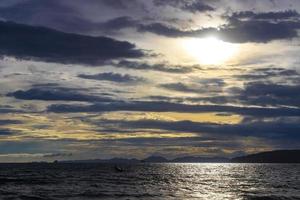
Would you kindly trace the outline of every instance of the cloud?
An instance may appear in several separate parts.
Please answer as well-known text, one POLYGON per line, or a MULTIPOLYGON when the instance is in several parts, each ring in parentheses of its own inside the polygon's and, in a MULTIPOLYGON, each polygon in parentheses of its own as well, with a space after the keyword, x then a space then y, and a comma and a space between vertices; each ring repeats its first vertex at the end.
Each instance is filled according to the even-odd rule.
POLYGON ((250 20, 248 19, 263 20, 284 20, 297 19, 300 17, 299 13, 295 10, 285 10, 287 11, 270 12, 256 13, 252 11, 250 11, 234 12, 231 16, 227 16, 228 18, 250 20))
POLYGON ((161 84, 160 87, 162 87, 162 88, 174 91, 183 92, 189 92, 196 93, 200 91, 195 88, 191 87, 190 87, 182 83, 170 83, 168 84, 161 84))
POLYGON ((83 33, 90 34, 101 30, 102 28, 103 33, 110 33, 112 28, 113 27, 119 30, 118 26, 129 26, 133 21, 131 20, 126 23, 126 18, 119 17, 116 13, 126 11, 124 12, 134 13, 140 10, 145 10, 143 2, 134 0, 127 1, 125 0, 113 0, 115 1, 107 0, 89 0, 87 4, 84 0, 71 1, 67 0, 53 0, 49 1, 29 0, 12 3, 10 1, 4 0, 4 6, 0 6, 0 18, 10 21, 12 21, 24 24, 50 27, 59 30, 67 32, 83 33), (115 17, 117 18, 103 23, 100 22, 104 18, 106 19, 110 17, 115 17), (93 13, 94 10, 100 10, 105 12, 93 13))
POLYGON ((270 80, 270 82, 272 78, 286 78, 291 79, 299 77, 300 75, 296 70, 290 69, 278 68, 274 67, 271 67, 267 68, 262 68, 251 70, 250 72, 234 76, 242 80, 246 80, 255 81, 260 80, 265 81, 270 80))
POLYGON ((201 12, 214 11, 215 9, 211 6, 206 3, 210 2, 206 0, 199 0, 195 1, 187 0, 153 0, 154 5, 157 6, 169 6, 181 9, 181 10, 190 12, 194 13, 201 12))
POLYGON ((48 62, 68 63, 89 64, 93 65, 98 64, 105 60, 125 58, 139 58, 145 56, 144 52, 142 50, 136 49, 135 45, 124 41, 119 41, 105 37, 95 37, 66 33, 47 28, 24 25, 8 22, 1 21, 0 24, 0 54, 8 56, 12 56, 23 59, 33 59, 42 60, 48 62))
POLYGON ((0 126, 3 125, 17 124, 21 124, 22 122, 18 120, 0 120, 0 126))
POLYGON ((4 106, 0 105, 0 114, 13 113, 20 113, 24 112, 24 111, 16 109, 11 106, 4 106))
POLYGON ((135 28, 139 23, 139 21, 137 20, 135 20, 128 16, 124 16, 120 17, 114 18, 102 23, 99 23, 97 27, 99 28, 97 29, 101 29, 105 32, 115 32, 125 28, 135 28))
POLYGON ((47 87, 43 88, 32 88, 26 91, 20 90, 10 93, 7 94, 7 96, 17 98, 15 99, 30 100, 34 100, 53 101, 72 101, 93 102, 110 102, 113 100, 110 98, 106 97, 102 97, 85 94, 71 88, 62 88, 56 87, 52 88, 47 87))
POLYGON ((175 37, 173 38, 182 37, 201 37, 210 36, 213 34, 214 34, 218 33, 217 29, 213 28, 207 28, 192 30, 182 30, 178 28, 171 26, 167 25, 163 23, 155 22, 157 23, 144 24, 140 24, 137 28, 138 31, 141 32, 148 32, 168 37, 175 37))
POLYGON ((191 66, 173 65, 166 63, 162 63, 152 64, 145 62, 130 61, 126 60, 123 60, 114 65, 116 67, 132 69, 139 70, 149 70, 165 72, 170 73, 189 73, 193 71, 193 68, 199 68, 199 66, 195 65, 191 66))
POLYGON ((45 158, 49 158, 64 157, 68 157, 72 156, 72 153, 50 153, 48 154, 44 154, 41 156, 45 158))
POLYGON ((236 43, 245 43, 249 42, 262 43, 266 43, 271 41, 276 40, 290 39, 298 37, 297 31, 300 26, 300 22, 275 22, 263 21, 253 20, 243 21, 235 20, 230 22, 230 24, 224 26, 220 29, 219 34, 222 39, 229 42, 236 43))
POLYGON ((157 22, 148 24, 140 24, 138 28, 137 28, 139 32, 150 32, 155 34, 164 36, 169 37, 198 37, 215 36, 225 41, 233 43, 245 43, 249 42, 260 43, 264 43, 269 42, 274 40, 291 39, 299 36, 297 31, 300 27, 300 15, 295 11, 276 12, 268 13, 255 13, 251 12, 238 13, 234 13, 230 16, 226 16, 228 23, 223 25, 216 28, 212 27, 195 29, 189 30, 183 30, 176 27, 157 22))
POLYGON ((246 116, 269 117, 288 116, 300 116, 300 109, 296 108, 274 108, 252 107, 240 107, 236 106, 214 105, 198 105, 175 103, 166 102, 158 101, 134 101, 132 102, 127 102, 105 103, 101 104, 101 103, 85 106, 87 105, 76 105, 56 104, 50 105, 46 111, 57 113, 68 113, 89 112, 93 113, 98 112, 128 111, 154 112, 172 112, 195 113, 217 112, 222 113, 232 113, 241 115, 246 116))
POLYGON ((267 106, 265 105, 280 106, 295 106, 300 107, 300 95, 299 93, 300 89, 300 85, 284 85, 272 83, 260 82, 251 82, 246 84, 244 90, 241 90, 239 94, 237 96, 240 101, 244 103, 255 105, 260 105, 267 106))
POLYGON ((6 135, 10 135, 14 134, 14 132, 8 129, 4 129, 0 128, 0 136, 6 135))
POLYGON ((91 75, 81 74, 77 76, 84 79, 99 80, 110 81, 114 82, 123 83, 135 83, 143 81, 145 79, 138 77, 127 74, 122 75, 122 74, 115 73, 109 72, 111 73, 103 73, 91 75))
MULTIPOLYGON (((234 136, 255 137, 259 137, 273 139, 291 139, 300 138, 298 134, 300 130, 300 126, 298 122, 275 121, 264 122, 266 121, 243 122, 239 124, 222 124, 206 123, 186 121, 171 121, 149 120, 141 120, 137 121, 111 121, 111 123, 116 124, 121 128, 146 129, 155 129, 172 131, 183 132, 187 132, 201 134, 209 134, 206 136, 211 136, 216 135, 222 137, 234 136)), ((109 120, 104 122, 110 124, 109 120)))
POLYGON ((71 16, 77 15, 77 11, 63 4, 61 0, 54 0, 42 2, 42 3, 38 0, 27 0, 25 1, 21 1, 14 4, 8 6, 4 6, 0 7, 0 16, 8 20, 11 20, 25 23, 26 22, 30 21, 33 23, 39 24, 39 22, 51 22, 51 18, 54 22, 55 20, 53 19, 63 18, 67 18, 71 16))
POLYGON ((174 83, 160 84, 159 86, 162 88, 172 91, 182 92, 197 93, 203 93, 207 94, 212 93, 218 93, 222 92, 225 83, 223 79, 213 78, 211 79, 203 79, 196 82, 195 81, 189 84, 185 84, 181 82, 174 83))
POLYGON ((201 37, 216 36, 224 41, 234 43, 245 43, 249 42, 260 43, 264 43, 269 42, 274 40, 289 39, 293 38, 298 37, 297 31, 300 26, 300 22, 279 22, 257 21, 252 20, 246 21, 242 21, 236 20, 229 23, 218 28, 206 28, 191 30, 181 30, 175 27, 170 26, 160 23, 155 23, 144 25, 139 26, 138 31, 143 32, 150 32, 155 34, 164 36, 169 37, 196 37, 194 38, 201 37))

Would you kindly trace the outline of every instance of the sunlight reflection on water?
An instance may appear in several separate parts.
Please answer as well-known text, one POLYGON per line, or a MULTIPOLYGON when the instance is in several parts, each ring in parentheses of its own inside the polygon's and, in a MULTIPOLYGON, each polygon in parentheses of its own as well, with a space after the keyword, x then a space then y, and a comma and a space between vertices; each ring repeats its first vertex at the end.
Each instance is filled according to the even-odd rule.
POLYGON ((115 172, 114 165, 106 164, 24 164, 9 166, 11 165, 0 164, 0 196, 4 199, 99 199, 204 199, 300 199, 300 165, 258 164, 156 164, 122 165, 124 172, 115 172))

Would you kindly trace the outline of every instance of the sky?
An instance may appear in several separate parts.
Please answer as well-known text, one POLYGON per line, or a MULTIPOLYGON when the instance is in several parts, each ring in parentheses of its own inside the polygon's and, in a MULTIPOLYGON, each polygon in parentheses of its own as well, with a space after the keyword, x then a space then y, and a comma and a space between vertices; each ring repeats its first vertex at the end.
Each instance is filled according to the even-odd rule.
POLYGON ((299 35, 300 25, 300 1, 296 0, 110 0, 0 0, 0 162, 18 162, 93 159, 105 159, 117 157, 132 158, 143 158, 153 155, 171 158, 183 156, 232 157, 269 150, 300 148, 300 74, 299 61, 300 41, 299 35))

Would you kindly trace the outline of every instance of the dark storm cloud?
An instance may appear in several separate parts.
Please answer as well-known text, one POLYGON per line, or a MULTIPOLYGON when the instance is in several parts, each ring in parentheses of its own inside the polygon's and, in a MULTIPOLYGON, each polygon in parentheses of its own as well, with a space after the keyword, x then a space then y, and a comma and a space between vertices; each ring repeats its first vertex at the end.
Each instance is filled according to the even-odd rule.
POLYGON ((22 122, 18 120, 0 120, 0 126, 3 125, 17 124, 21 124, 22 122))
POLYGON ((8 2, 1 6, 0 7, 0 18, 11 21, 32 25, 36 25, 50 27, 59 30, 68 32, 83 33, 87 34, 96 31, 103 31, 103 33, 109 33, 132 25, 130 24, 135 22, 134 21, 123 17, 118 17, 103 23, 99 22, 103 18, 107 19, 110 15, 108 11, 104 15, 101 11, 97 16, 86 12, 85 8, 88 6, 94 9, 109 11, 111 12, 111 16, 115 16, 116 11, 122 11, 127 10, 131 13, 135 13, 135 10, 142 10, 145 12, 144 4, 142 1, 130 0, 131 1, 123 0, 87 0, 89 1, 81 0, 77 1, 59 0, 44 1, 36 0, 26 0, 13 3, 8 2), (111 29, 115 27, 115 30, 111 29))
POLYGON ((13 108, 15 107, 9 106, 4 106, 0 105, 0 114, 13 113, 20 113, 24 112, 24 111, 13 108))
POLYGON ((25 23, 31 21, 32 23, 45 22, 43 23, 49 22, 50 17, 54 21, 60 18, 67 18, 76 15, 77 13, 75 10, 63 4, 61 0, 42 1, 36 0, 24 0, 26 1, 21 1, 11 5, 5 6, 0 7, 0 16, 6 19, 25 23))
POLYGON ((143 81, 145 79, 138 77, 127 74, 122 75, 122 74, 115 73, 109 72, 111 73, 103 73, 91 75, 83 74, 78 75, 78 77, 85 79, 98 80, 110 81, 114 82, 125 83, 135 83, 143 81))
POLYGON ((7 94, 7 96, 17 98, 15 99, 30 100, 34 100, 53 101, 73 101, 94 102, 110 102, 113 100, 107 97, 102 97, 84 94, 70 88, 33 88, 31 89, 25 91, 21 90, 20 90, 7 94))
POLYGON ((199 12, 214 11, 215 9, 207 3, 210 1, 204 0, 198 0, 194 1, 188 0, 153 0, 154 5, 157 6, 169 6, 181 9, 181 10, 190 12, 195 13, 199 12))
POLYGON ((35 59, 52 62, 67 63, 97 64, 105 60, 123 58, 137 58, 142 57, 145 55, 143 51, 136 48, 134 44, 123 41, 119 41, 105 37, 94 37, 65 33, 51 29, 46 28, 23 25, 10 22, 0 22, 0 54, 25 59, 35 59))
MULTIPOLYGON (((151 16, 151 23, 146 23, 147 20, 142 20, 142 14, 136 11, 136 9, 144 13, 145 7, 145 2, 133 0, 129 1, 122 0, 112 1, 106 0, 98 1, 90 0, 89 5, 100 9, 106 9, 126 11, 133 16, 122 16, 110 15, 106 13, 105 20, 101 22, 103 16, 99 15, 93 15, 94 19, 85 15, 81 5, 86 4, 84 1, 76 1, 73 5, 68 1, 61 1, 57 0, 49 1, 28 0, 17 3, 8 6, 0 7, 0 16, 4 19, 34 25, 41 25, 54 28, 63 31, 81 33, 89 33, 100 32, 107 35, 118 32, 123 29, 130 28, 136 29, 140 32, 150 32, 159 35, 169 37, 202 37, 214 35, 225 41, 236 43, 244 43, 249 42, 264 43, 269 42, 274 40, 287 39, 298 37, 297 31, 300 26, 299 20, 300 16, 298 12, 294 10, 289 10, 273 12, 258 12, 250 11, 234 12, 230 15, 223 16, 228 22, 220 27, 201 28, 190 30, 185 30, 181 29, 176 26, 164 23, 164 20, 159 20, 151 16), (107 20, 110 16, 112 18, 107 20)), ((181 0, 154 0, 154 10, 162 6, 169 6, 181 9, 181 10, 194 13, 198 12, 213 11, 214 9, 210 4, 216 1, 200 0, 195 1, 181 0)), ((124 57, 133 57, 124 55, 124 57)))
POLYGON ((189 87, 189 86, 179 82, 179 83, 162 84, 159 86, 165 89, 172 90, 172 91, 185 92, 189 92, 196 93, 200 91, 195 88, 189 87))
POLYGON ((7 135, 13 135, 14 133, 14 132, 8 129, 1 129, 0 127, 0 136, 7 135))
POLYGON ((249 42, 264 43, 269 42, 274 40, 287 39, 298 37, 298 33, 297 32, 300 27, 300 15, 295 11, 290 11, 259 13, 255 13, 251 11, 246 11, 244 12, 234 13, 229 16, 225 16, 228 22, 225 24, 216 28, 204 28, 189 30, 183 30, 171 25, 167 25, 163 23, 158 22, 147 24, 140 24, 137 28, 139 32, 150 32, 155 34, 164 36, 169 37, 200 37, 211 36, 213 35, 225 41, 235 43, 245 43, 249 42))
POLYGON ((67 113, 90 112, 92 113, 97 112, 102 112, 125 111, 130 111, 153 112, 172 112, 195 113, 215 112, 226 113, 231 113, 243 115, 248 116, 267 117, 288 116, 300 116, 300 109, 294 108, 270 108, 248 107, 227 106, 219 105, 195 105, 175 103, 156 101, 134 101, 132 102, 101 103, 87 106, 83 105, 74 105, 58 104, 50 105, 47 110, 50 112, 61 113, 67 113))
MULTIPOLYGON (((269 121, 271 122, 258 121, 246 123, 245 122, 238 124, 222 124, 206 123, 186 121, 171 121, 149 120, 142 120, 138 121, 110 121, 114 124, 118 124, 120 128, 132 128, 155 129, 173 131, 184 132, 188 132, 201 134, 205 133, 210 134, 214 134, 222 136, 234 135, 239 136, 247 136, 267 138, 274 139, 288 138, 292 139, 299 138, 300 140, 300 136, 298 133, 300 130, 300 124, 297 122, 269 121)), ((104 123, 110 123, 109 120, 104 123)))
POLYGON ((109 7, 116 9, 127 9, 133 6, 141 6, 141 5, 139 1, 139 0, 112 0, 114 1, 110 0, 100 0, 102 1, 98 1, 98 2, 103 4, 109 7))
POLYGON ((43 156, 44 158, 48 158, 63 157, 69 157, 73 155, 72 153, 51 153, 49 154, 44 154, 43 156))
POLYGON ((245 94, 245 95, 250 96, 259 96, 264 95, 268 96, 281 97, 289 97, 293 98, 300 97, 300 92, 299 94, 300 89, 300 85, 288 85, 270 84, 262 82, 255 82, 253 83, 249 83, 246 85, 245 94))
POLYGON ((241 19, 246 19, 267 20, 284 20, 297 19, 300 17, 299 13, 295 10, 285 10, 287 11, 270 12, 260 13, 256 13, 252 11, 247 11, 237 12, 233 13, 230 17, 229 15, 228 18, 241 19))
POLYGON ((254 20, 244 21, 234 20, 236 21, 231 21, 231 23, 221 28, 219 32, 220 38, 226 41, 234 43, 245 43, 249 42, 262 43, 266 43, 274 40, 289 39, 298 37, 297 31, 300 27, 300 22, 278 22, 258 21, 254 20))
POLYGON ((174 83, 170 83, 164 84, 159 85, 159 87, 172 91, 182 92, 199 93, 203 93, 207 94, 217 92, 222 92, 223 88, 224 85, 225 87, 225 83, 223 79, 214 78, 212 79, 204 79, 197 81, 197 80, 190 84, 185 84, 181 82, 174 83))
POLYGON ((143 32, 150 32, 155 34, 164 36, 169 37, 196 37, 215 36, 225 41, 233 43, 248 43, 246 42, 264 43, 269 42, 274 40, 287 39, 291 39, 299 36, 298 35, 297 31, 300 27, 300 22, 272 22, 264 21, 250 20, 246 21, 234 20, 229 23, 218 28, 206 28, 194 30, 181 30, 175 27, 167 25, 160 23, 154 23, 145 25, 141 25, 138 29, 138 31, 143 32))
POLYGON ((291 80, 291 79, 295 78, 300 77, 300 75, 297 70, 280 68, 268 67, 270 68, 262 68, 256 69, 244 74, 234 76, 242 80, 249 80, 256 81, 262 79, 265 81, 274 78, 281 78, 285 77, 291 80))
POLYGON ((22 23, 30 25, 37 25, 50 27, 59 30, 63 31, 80 33, 84 32, 91 31, 98 29, 99 24, 83 18, 81 13, 76 9, 66 4, 66 1, 58 0, 45 1, 35 0, 28 0, 24 1, 21 1, 17 3, 7 6, 0 7, 0 17, 6 20, 22 23))
POLYGON ((130 61, 126 60, 122 60, 115 65, 114 66, 122 68, 125 68, 139 70, 149 70, 165 72, 170 73, 189 73, 193 71, 193 68, 197 68, 200 67, 196 65, 190 66, 173 65, 166 63, 151 64, 146 62, 130 61))
MULTIPOLYGON (((201 102, 207 103, 222 104, 226 103, 247 105, 248 106, 271 106, 282 107, 286 106, 295 107, 300 107, 300 96, 298 91, 300 91, 300 84, 289 84, 291 85, 278 84, 270 82, 262 82, 258 81, 258 82, 253 81, 251 82, 245 83, 243 88, 228 88, 229 94, 225 96, 220 95, 216 96, 204 97, 192 97, 181 100, 185 100, 197 103, 201 102)), ((262 78, 257 75, 250 78, 262 78)))
POLYGON ((273 83, 257 82, 251 82, 246 84, 244 90, 241 90, 240 94, 236 96, 240 101, 240 102, 248 104, 257 105, 261 105, 266 106, 264 105, 281 106, 295 106, 300 107, 300 95, 299 93, 300 89, 300 85, 282 85, 273 83))
POLYGON ((124 16, 120 17, 114 18, 102 23, 99 23, 98 28, 99 28, 106 32, 113 32, 121 30, 119 29, 130 28, 136 28, 134 27, 138 26, 139 22, 138 20, 135 20, 128 16, 124 16))
POLYGON ((209 28, 193 30, 182 30, 176 27, 167 25, 163 23, 160 23, 156 22, 158 23, 144 24, 139 25, 138 30, 140 32, 148 32, 168 37, 176 37, 174 38, 181 37, 203 37, 218 33, 216 28, 209 28))

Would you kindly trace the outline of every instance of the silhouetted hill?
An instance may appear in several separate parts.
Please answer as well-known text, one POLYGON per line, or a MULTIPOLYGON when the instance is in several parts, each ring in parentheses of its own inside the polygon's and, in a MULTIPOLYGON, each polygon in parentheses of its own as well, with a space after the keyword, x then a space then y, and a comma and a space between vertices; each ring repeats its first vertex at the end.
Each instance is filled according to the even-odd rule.
POLYGON ((145 162, 158 163, 162 163, 169 162, 169 160, 163 157, 159 156, 151 156, 141 161, 145 162))
POLYGON ((300 163, 300 150, 280 150, 276 151, 264 152, 250 155, 239 157, 238 157, 231 159, 231 162, 244 163, 300 163))
POLYGON ((230 159, 222 157, 197 157, 193 156, 179 157, 172 160, 169 160, 161 156, 151 156, 142 160, 135 159, 135 158, 131 159, 121 158, 103 159, 85 160, 61 161, 58 162, 62 163, 122 163, 133 164, 142 162, 151 163, 226 163, 230 162, 235 163, 300 163, 300 150, 281 150, 277 151, 265 152, 244 156, 238 157, 230 159))
POLYGON ((78 160, 62 161, 58 161, 61 163, 129 163, 127 164, 132 163, 138 163, 141 161, 137 159, 115 158, 111 158, 113 159, 99 159, 83 160, 78 160))
POLYGON ((228 158, 218 157, 197 157, 189 156, 187 157, 181 157, 173 159, 172 162, 179 163, 218 163, 229 162, 229 160, 228 158))

